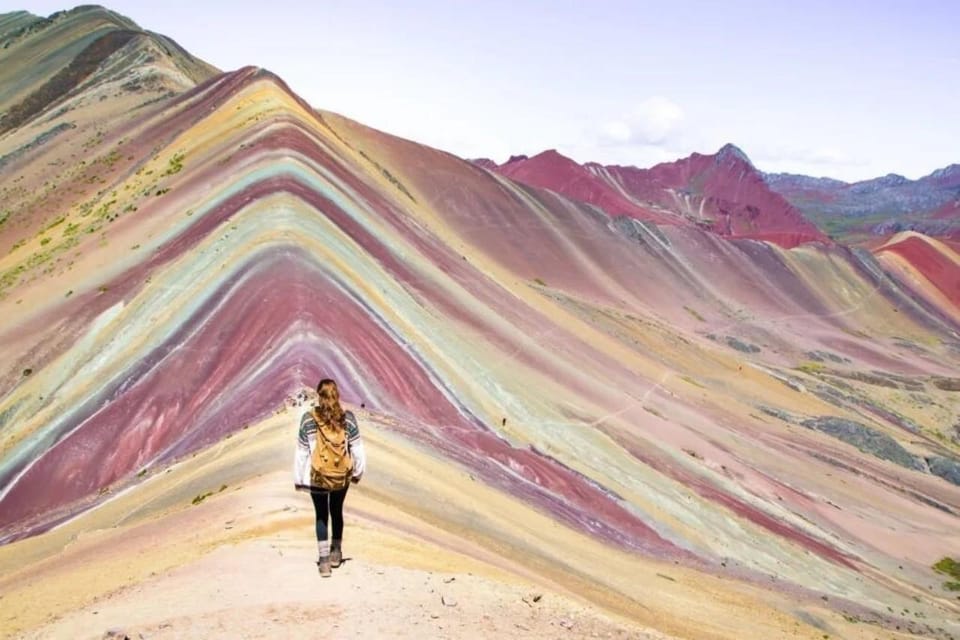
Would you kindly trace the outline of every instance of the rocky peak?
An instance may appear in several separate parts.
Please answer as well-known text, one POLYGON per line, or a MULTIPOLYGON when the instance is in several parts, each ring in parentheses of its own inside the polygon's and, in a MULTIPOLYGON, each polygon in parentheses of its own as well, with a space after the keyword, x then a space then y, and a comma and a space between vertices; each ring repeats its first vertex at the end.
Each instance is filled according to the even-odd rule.
POLYGON ((960 164, 952 164, 936 170, 920 180, 924 182, 933 182, 944 185, 955 185, 960 186, 960 164))
POLYGON ((732 143, 727 143, 718 151, 715 157, 718 164, 726 162, 737 162, 744 163, 752 167, 753 165, 746 153, 732 143))
POLYGON ((873 181, 876 186, 889 187, 900 186, 910 181, 907 178, 899 174, 891 173, 876 179, 873 181))
POLYGON ((489 158, 482 157, 480 158, 469 159, 469 162, 475 165, 491 171, 497 170, 498 166, 496 162, 489 158))

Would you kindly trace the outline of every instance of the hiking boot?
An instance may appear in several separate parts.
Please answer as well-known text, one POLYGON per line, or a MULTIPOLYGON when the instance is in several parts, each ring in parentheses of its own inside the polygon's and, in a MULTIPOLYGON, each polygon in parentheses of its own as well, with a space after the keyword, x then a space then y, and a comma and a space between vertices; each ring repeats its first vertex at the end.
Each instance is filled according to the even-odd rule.
POLYGON ((342 551, 339 547, 331 548, 330 559, 330 563, 333 569, 341 566, 343 557, 342 555, 342 551))
POLYGON ((332 573, 331 568, 331 561, 330 556, 323 556, 317 561, 318 569, 319 573, 321 577, 331 577, 332 573))

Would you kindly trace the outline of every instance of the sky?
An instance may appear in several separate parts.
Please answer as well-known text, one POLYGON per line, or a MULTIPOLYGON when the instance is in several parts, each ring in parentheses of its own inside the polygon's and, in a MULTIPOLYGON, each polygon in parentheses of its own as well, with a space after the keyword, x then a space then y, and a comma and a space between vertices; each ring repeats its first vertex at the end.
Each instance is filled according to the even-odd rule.
MULTIPOLYGON (((913 179, 960 160, 960 17, 960 4, 957 0, 796 2, 603 1, 454 1, 271 0, 267 2, 199 0, 111 0, 104 4, 150 30, 169 36, 193 54, 226 71, 253 64, 273 71, 316 108, 338 112, 364 124, 469 158, 487 157, 501 163, 510 156, 554 149, 577 160, 645 167, 697 153, 713 153, 729 141, 740 147, 760 170, 832 177, 850 181, 897 173, 913 179)), ((61 0, 0 0, 0 12, 24 9, 43 16, 74 6, 61 0)))

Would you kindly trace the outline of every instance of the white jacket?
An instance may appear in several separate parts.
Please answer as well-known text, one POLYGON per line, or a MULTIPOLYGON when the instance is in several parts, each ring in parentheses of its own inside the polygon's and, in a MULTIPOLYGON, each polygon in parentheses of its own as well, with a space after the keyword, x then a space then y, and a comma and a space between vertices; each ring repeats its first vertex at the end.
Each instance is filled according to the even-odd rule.
MULTIPOLYGON (((324 489, 311 485, 311 454, 316 445, 317 431, 317 424, 313 417, 312 412, 308 411, 301 416, 293 467, 295 486, 296 490, 309 491, 324 491, 324 489)), ((354 414, 346 410, 345 417, 348 446, 353 462, 352 478, 359 481, 365 470, 366 458, 362 439, 354 414)))

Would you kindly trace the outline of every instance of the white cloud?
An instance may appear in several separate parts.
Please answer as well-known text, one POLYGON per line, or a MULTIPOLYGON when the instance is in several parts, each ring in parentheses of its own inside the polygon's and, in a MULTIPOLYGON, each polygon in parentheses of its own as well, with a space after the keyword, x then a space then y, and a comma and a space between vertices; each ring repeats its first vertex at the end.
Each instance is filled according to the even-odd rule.
POLYGON ((621 145, 626 144, 659 146, 664 144, 677 133, 684 118, 684 113, 681 107, 667 98, 660 96, 654 96, 643 101, 631 112, 624 117, 604 124, 599 130, 601 142, 612 145, 621 145))
POLYGON ((601 129, 601 136, 603 140, 616 144, 624 144, 630 141, 632 134, 630 127, 626 123, 618 121, 613 121, 605 124, 601 129))

